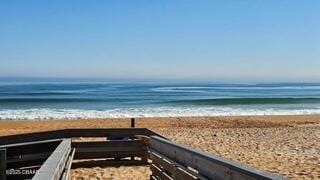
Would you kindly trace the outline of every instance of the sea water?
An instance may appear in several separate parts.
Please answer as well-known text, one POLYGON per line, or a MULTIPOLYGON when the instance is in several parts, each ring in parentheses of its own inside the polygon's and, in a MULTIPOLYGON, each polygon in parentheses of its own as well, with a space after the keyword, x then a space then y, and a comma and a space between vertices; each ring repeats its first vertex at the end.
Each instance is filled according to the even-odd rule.
POLYGON ((15 120, 24 119, 77 119, 100 118, 143 117, 166 117, 189 116, 215 116, 238 115, 289 115, 320 114, 320 84, 314 83, 310 84, 302 83, 262 83, 248 84, 226 83, 198 82, 164 82, 150 81, 146 82, 124 81, 56 81, 28 82, 22 81, 16 82, 6 81, 0 83, 0 119, 11 119, 15 120))

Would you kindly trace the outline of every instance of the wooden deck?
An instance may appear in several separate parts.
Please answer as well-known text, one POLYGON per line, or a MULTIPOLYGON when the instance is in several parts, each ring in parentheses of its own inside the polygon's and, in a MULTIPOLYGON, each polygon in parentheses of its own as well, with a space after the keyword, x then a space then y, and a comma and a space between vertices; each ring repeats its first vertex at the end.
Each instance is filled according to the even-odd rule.
POLYGON ((106 161, 110 162, 110 166, 126 164, 132 164, 149 165, 152 172, 150 179, 170 180, 173 179, 184 180, 205 179, 233 179, 237 180, 248 179, 284 179, 286 178, 265 172, 209 154, 175 143, 156 133, 144 128, 117 128, 113 129, 69 129, 41 132, 0 137, 0 173, 1 180, 5 178, 8 180, 18 178, 28 178, 36 180, 48 179, 57 180, 70 178, 70 172, 71 166, 78 167, 85 167, 85 163, 72 163, 73 160, 102 158, 106 161), (28 174, 19 172, 15 174, 6 173, 6 169, 22 170, 21 169, 37 172, 28 174), (91 138, 100 137, 100 141, 79 141, 79 137, 86 138, 91 138))

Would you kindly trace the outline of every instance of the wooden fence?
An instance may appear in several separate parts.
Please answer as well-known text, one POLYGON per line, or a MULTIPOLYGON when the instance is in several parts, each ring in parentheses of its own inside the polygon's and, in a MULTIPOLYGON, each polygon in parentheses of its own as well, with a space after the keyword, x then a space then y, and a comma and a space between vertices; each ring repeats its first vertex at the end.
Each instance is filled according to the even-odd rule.
MULTIPOLYGON (((138 165, 147 164, 148 150, 145 138, 157 134, 145 128, 121 128, 117 129, 69 129, 23 134, 0 137, 0 149, 6 149, 6 154, 4 155, 7 167, 1 169, 12 169, 19 170, 19 174, 14 173, 7 176, 6 179, 22 179, 26 178, 41 179, 67 179, 69 176, 69 171, 73 159, 93 159, 102 158, 107 159, 110 161, 110 165, 138 165), (27 169, 30 167, 34 167, 30 170, 38 169, 36 174, 21 174, 20 168, 27 169), (79 138, 94 138, 96 137, 103 138, 99 141, 78 141, 79 138)), ((72 164, 76 167, 80 167, 86 164, 82 162, 72 164)), ((4 173, 1 174, 5 177, 4 173)))
MULTIPOLYGON (((110 165, 118 165, 125 164, 134 165, 141 164, 145 165, 149 164, 152 172, 150 179, 170 180, 175 179, 179 180, 208 179, 284 179, 284 177, 275 175, 252 168, 212 155, 184 146, 175 143, 145 128, 121 128, 117 129, 70 129, 50 131, 8 136, 0 137, 0 160, 5 159, 6 163, 0 163, 0 170, 14 168, 14 169, 27 168, 31 167, 37 170, 37 174, 18 176, 19 177, 30 178, 38 180, 47 179, 68 179, 70 176, 69 172, 71 167, 86 167, 85 163, 72 162, 73 159, 98 159, 103 158, 103 162, 110 162, 110 165), (78 141, 78 137, 104 137, 98 141, 78 141)), ((17 177, 8 175, 8 180, 13 177, 17 177)))
POLYGON ((71 138, 86 137, 131 137, 140 135, 145 136, 151 136, 153 135, 162 136, 145 128, 101 128, 97 129, 65 129, 49 131, 30 133, 14 135, 12 135, 0 137, 0 145, 19 143, 48 140, 53 139, 71 138))

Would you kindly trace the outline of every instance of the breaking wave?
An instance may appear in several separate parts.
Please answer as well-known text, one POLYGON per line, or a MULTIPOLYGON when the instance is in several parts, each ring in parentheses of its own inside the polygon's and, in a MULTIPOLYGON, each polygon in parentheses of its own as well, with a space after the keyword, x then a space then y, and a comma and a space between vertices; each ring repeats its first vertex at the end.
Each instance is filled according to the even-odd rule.
POLYGON ((40 120, 63 119, 79 119, 102 118, 119 118, 142 117, 169 117, 214 116, 236 116, 259 115, 301 115, 320 114, 320 108, 308 109, 284 109, 274 108, 258 109, 218 107, 201 107, 197 108, 177 107, 157 107, 155 108, 131 108, 100 110, 67 109, 30 109, 8 110, 0 110, 0 120, 40 120))

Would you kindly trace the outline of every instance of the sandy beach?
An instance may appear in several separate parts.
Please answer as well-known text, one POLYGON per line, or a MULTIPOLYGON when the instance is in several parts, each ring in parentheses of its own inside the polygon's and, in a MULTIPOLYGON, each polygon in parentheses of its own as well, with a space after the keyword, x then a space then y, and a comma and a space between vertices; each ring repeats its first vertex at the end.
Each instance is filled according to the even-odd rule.
MULTIPOLYGON (((146 127, 179 143, 236 161, 267 171, 280 174, 292 179, 320 179, 320 115, 310 115, 308 116, 245 116, 223 117, 195 117, 173 118, 149 118, 137 119, 136 124, 137 127, 146 127)), ((69 128, 86 128, 129 127, 130 123, 129 119, 90 119, 86 120, 78 120, 24 121, 0 121, 0 135, 6 135, 49 130, 69 128)), ((150 172, 147 166, 125 167, 97 167, 91 168, 78 168, 72 170, 72 179, 149 179, 150 172)))

